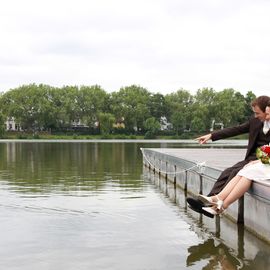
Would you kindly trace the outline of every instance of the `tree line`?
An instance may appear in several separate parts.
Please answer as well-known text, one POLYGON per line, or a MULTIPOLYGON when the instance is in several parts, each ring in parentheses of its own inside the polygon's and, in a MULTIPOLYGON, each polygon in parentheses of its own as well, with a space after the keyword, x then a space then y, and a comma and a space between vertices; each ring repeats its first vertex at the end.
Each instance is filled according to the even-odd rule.
POLYGON ((245 96, 232 88, 217 92, 212 88, 200 88, 193 96, 189 91, 182 89, 169 94, 153 93, 141 86, 135 85, 124 87, 117 91, 109 93, 97 85, 91 86, 72 86, 54 87, 42 84, 28 84, 0 94, 0 122, 2 127, 5 119, 13 117, 18 125, 25 131, 36 131, 40 130, 51 131, 68 130, 74 120, 82 122, 90 135, 99 133, 108 134, 112 133, 135 134, 148 134, 149 138, 160 131, 160 122, 161 118, 172 124, 172 130, 163 132, 170 132, 176 135, 189 131, 197 134, 208 131, 217 123, 221 123, 225 127, 240 124, 251 116, 250 102, 256 97, 250 90, 245 96))

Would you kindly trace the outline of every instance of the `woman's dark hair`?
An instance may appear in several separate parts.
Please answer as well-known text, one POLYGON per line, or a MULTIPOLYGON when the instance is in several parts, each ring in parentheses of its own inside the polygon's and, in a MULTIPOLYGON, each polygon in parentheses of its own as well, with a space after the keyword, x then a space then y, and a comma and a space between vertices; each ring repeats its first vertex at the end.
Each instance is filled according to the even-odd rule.
POLYGON ((270 97, 266 96, 260 96, 258 97, 254 100, 251 102, 251 106, 253 107, 257 106, 259 107, 261 111, 265 112, 266 107, 269 106, 270 102, 270 97))

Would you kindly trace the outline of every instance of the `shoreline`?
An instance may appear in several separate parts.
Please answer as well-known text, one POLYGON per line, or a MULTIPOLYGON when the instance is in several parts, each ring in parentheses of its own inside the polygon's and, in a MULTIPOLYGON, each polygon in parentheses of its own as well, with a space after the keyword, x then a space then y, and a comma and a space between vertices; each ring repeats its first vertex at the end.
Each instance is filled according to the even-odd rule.
POLYGON ((221 140, 214 142, 210 142, 206 144, 202 145, 198 144, 197 141, 190 139, 136 139, 0 139, 0 143, 7 143, 14 142, 18 143, 21 142, 44 143, 49 142, 54 143, 58 142, 63 143, 175 143, 192 145, 196 145, 198 147, 219 146, 247 146, 247 140, 232 139, 230 140, 221 140))

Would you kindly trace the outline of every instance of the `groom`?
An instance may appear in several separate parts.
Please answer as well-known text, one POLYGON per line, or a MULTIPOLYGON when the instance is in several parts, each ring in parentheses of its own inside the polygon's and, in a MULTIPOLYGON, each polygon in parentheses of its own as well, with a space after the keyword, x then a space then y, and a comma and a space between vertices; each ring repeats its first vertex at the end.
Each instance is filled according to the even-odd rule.
MULTIPOLYGON (((256 148, 269 143, 270 141, 270 136, 269 127, 267 126, 268 122, 265 121, 265 111, 266 107, 270 104, 270 97, 266 96, 260 96, 251 103, 252 109, 254 113, 254 118, 252 118, 247 122, 238 126, 222 129, 197 138, 198 142, 201 144, 205 144, 209 140, 215 141, 246 133, 249 133, 248 145, 246 154, 245 159, 237 163, 231 167, 224 170, 218 178, 209 194, 206 196, 212 196, 219 193, 236 174, 248 163, 253 160, 256 160, 256 148)), ((187 199, 190 208, 197 212, 202 213, 208 216, 213 217, 210 213, 210 215, 201 208, 205 206, 200 200, 189 197, 187 199)))

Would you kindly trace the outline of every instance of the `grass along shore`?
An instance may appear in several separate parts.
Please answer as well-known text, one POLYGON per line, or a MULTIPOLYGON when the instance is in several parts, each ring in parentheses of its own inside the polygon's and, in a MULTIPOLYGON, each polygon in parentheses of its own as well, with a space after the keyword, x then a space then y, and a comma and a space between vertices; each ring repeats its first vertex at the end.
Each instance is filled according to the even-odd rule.
MULTIPOLYGON (((131 135, 121 134, 87 135, 81 135, 76 133, 70 134, 52 134, 40 132, 40 133, 13 132, 6 132, 1 139, 6 139, 10 140, 15 139, 32 139, 36 140, 40 139, 47 140, 84 140, 98 140, 102 139, 107 140, 105 139, 113 140, 111 139, 132 140, 154 139, 159 140, 175 140, 179 139, 179 140, 183 139, 188 140, 188 139, 193 140, 202 134, 196 134, 184 133, 178 136, 177 135, 169 136, 168 135, 156 136, 152 138, 147 138, 143 135, 131 135)), ((229 139, 234 139, 245 140, 248 138, 246 134, 238 136, 229 139)))

